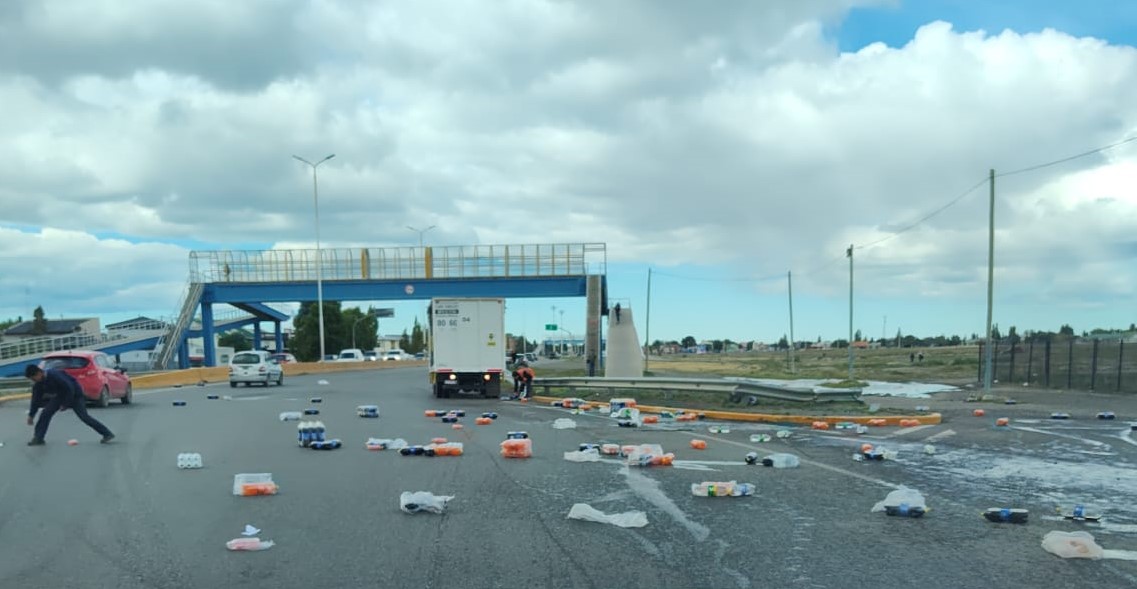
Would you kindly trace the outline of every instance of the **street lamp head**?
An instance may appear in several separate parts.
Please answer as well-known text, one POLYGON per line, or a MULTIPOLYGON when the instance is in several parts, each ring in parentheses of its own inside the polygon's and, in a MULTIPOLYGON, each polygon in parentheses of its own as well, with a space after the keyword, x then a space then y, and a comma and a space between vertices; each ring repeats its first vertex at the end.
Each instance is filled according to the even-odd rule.
POLYGON ((321 160, 319 163, 322 163, 331 159, 335 157, 335 154, 330 154, 321 160))

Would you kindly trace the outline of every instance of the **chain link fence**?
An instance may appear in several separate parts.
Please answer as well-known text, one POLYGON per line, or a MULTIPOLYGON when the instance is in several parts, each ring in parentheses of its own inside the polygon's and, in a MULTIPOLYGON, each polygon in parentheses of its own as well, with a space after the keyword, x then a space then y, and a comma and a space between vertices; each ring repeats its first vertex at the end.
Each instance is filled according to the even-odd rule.
MULTIPOLYGON (((1092 339, 1065 338, 1013 343, 1008 341, 994 342, 992 376, 996 382, 1048 388, 1108 392, 1137 392, 1137 342, 1127 342, 1123 339, 1092 339)), ((985 344, 979 344, 978 382, 983 382, 985 365, 985 344)))

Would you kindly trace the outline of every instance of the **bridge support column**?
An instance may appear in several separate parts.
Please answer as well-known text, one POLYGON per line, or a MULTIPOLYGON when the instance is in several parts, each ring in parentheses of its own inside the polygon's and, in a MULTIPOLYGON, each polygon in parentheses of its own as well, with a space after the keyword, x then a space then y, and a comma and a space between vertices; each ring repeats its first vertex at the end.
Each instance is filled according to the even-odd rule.
POLYGON ((253 337, 252 350, 259 350, 263 349, 262 337, 261 322, 257 321, 253 323, 253 337))
POLYGON ((588 275, 586 285, 586 326, 584 342, 584 353, 586 365, 591 364, 591 373, 599 375, 602 369, 603 357, 601 345, 601 331, 600 327, 602 309, 605 303, 604 298, 603 277, 599 275, 588 275))
POLYGON ((201 304, 202 335, 204 356, 203 366, 210 367, 216 366, 216 348, 214 340, 215 333, 214 326, 212 308, 212 303, 203 302, 201 304))
MULTIPOLYGON (((183 336, 178 343, 177 360, 178 369, 188 369, 190 365, 189 353, 187 339, 183 336)), ((159 367, 164 370, 167 367, 159 367)))
POLYGON ((275 339, 275 351, 279 353, 283 352, 284 348, 283 335, 280 321, 274 321, 275 339))

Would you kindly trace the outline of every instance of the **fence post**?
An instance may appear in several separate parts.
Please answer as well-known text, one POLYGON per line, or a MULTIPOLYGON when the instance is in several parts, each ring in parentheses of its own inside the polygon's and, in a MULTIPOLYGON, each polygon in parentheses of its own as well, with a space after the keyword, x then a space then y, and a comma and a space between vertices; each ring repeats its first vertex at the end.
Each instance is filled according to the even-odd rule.
POLYGON ((1121 391, 1122 379, 1123 352, 1124 346, 1124 340, 1122 337, 1119 341, 1118 366, 1117 371, 1117 376, 1116 391, 1119 392, 1121 391))
POLYGON ((1072 383, 1073 361, 1073 357, 1074 339, 1070 338, 1068 345, 1068 355, 1067 378, 1066 388, 1067 390, 1071 389, 1072 383))
POLYGON ((979 350, 977 368, 977 382, 984 382, 983 374, 984 362, 984 349, 985 343, 981 342, 978 347, 979 350))
POLYGON ((1015 352, 1017 347, 1013 338, 1011 338, 1010 349, 1009 363, 1008 376, 1007 380, 1008 384, 1015 382, 1014 377, 1015 352))
POLYGON ((1096 372, 1100 339, 1095 339, 1093 340, 1090 384, 1090 389, 1091 391, 1095 390, 1096 382, 1096 372))
POLYGON ((1045 344, 1044 373, 1044 382, 1046 388, 1050 388, 1050 377, 1051 355, 1051 340, 1048 335, 1045 344))
POLYGON ((1034 340, 1032 337, 1028 350, 1028 362, 1026 374, 1026 382, 1029 386, 1032 382, 1033 360, 1033 356, 1034 340))

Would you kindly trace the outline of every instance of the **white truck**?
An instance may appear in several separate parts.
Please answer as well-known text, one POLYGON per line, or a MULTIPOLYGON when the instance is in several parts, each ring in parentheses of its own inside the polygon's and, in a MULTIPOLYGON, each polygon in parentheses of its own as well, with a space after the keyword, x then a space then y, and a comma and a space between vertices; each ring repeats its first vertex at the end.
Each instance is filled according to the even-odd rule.
POLYGON ((437 298, 432 300, 428 312, 428 321, 431 329, 429 378, 435 397, 446 398, 461 392, 476 393, 489 398, 499 398, 505 365, 504 300, 493 298, 437 298))

